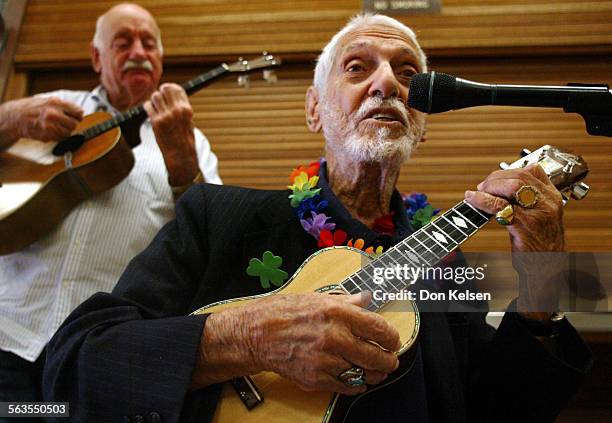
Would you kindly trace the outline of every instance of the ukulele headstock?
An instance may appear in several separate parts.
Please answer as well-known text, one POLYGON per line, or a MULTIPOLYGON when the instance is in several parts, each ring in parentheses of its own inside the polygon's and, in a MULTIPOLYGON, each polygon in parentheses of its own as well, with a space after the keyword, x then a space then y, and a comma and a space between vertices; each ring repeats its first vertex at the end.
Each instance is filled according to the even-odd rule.
POLYGON ((585 178, 588 173, 588 166, 581 156, 570 153, 553 146, 546 145, 532 152, 527 149, 523 149, 520 154, 521 158, 511 164, 503 162, 499 164, 502 169, 513 169, 525 167, 531 164, 536 163, 540 165, 546 173, 552 182, 562 194, 565 202, 569 201, 570 197, 579 200, 585 197, 589 191, 589 186, 583 182, 579 182, 585 178))
POLYGON ((273 69, 270 69, 279 66, 282 62, 280 58, 264 51, 260 57, 253 59, 246 60, 241 57, 234 63, 221 65, 228 71, 235 73, 241 73, 238 77, 238 85, 247 88, 249 87, 250 83, 249 73, 255 70, 263 69, 263 78, 269 83, 276 83, 278 79, 273 69))

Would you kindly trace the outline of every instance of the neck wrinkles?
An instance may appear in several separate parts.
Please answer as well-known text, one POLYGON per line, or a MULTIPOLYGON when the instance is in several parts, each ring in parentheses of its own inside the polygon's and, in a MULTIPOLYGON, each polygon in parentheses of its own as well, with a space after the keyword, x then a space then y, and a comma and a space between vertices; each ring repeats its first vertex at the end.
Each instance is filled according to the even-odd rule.
POLYGON ((356 163, 345 160, 339 160, 332 154, 327 154, 328 181, 330 188, 355 219, 360 221, 370 228, 372 228, 375 220, 390 212, 390 202, 399 174, 399 166, 393 160, 383 163, 356 163))

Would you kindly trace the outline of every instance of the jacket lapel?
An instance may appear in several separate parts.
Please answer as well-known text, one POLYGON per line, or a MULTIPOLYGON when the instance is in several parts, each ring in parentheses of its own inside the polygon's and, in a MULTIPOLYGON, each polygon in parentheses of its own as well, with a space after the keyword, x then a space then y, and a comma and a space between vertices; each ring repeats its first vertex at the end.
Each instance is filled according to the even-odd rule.
POLYGON ((265 251, 270 251, 284 260, 281 267, 291 277, 307 257, 317 249, 316 241, 304 231, 298 219, 293 212, 288 199, 289 191, 279 191, 259 207, 257 211, 257 224, 253 231, 247 232, 243 238, 243 257, 249 260, 254 257, 260 259, 265 251))

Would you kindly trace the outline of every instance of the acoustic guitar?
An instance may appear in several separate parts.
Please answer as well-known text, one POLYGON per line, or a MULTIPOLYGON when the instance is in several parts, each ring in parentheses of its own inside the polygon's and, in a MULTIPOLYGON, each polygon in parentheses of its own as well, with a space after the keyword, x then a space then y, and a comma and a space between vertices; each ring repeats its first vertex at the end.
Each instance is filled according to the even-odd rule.
MULTIPOLYGON (((7 150, 0 153, 0 255, 12 253, 20 250, 49 233, 76 205, 89 198, 115 186, 129 174, 134 164, 134 158, 130 148, 139 142, 138 129, 146 117, 145 109, 140 105, 114 117, 104 112, 97 112, 84 117, 75 130, 72 136, 56 143, 43 142, 30 139, 21 139, 7 150)), ((187 93, 191 94, 228 73, 239 73, 242 77, 254 70, 271 68, 282 63, 278 57, 264 53, 261 57, 251 60, 240 60, 231 64, 223 64, 181 85, 187 93)), ((270 82, 275 82, 275 75, 264 71, 264 78, 270 82)))
MULTIPOLYGON (((304 392, 292 382, 272 372, 264 372, 254 375, 235 379, 225 384, 213 420, 218 423, 255 422, 265 423, 282 417, 283 421, 306 423, 332 423, 343 422, 353 404, 363 396, 394 382, 409 372, 412 366, 420 326, 419 313, 413 300, 386 300, 394 295, 410 288, 412 280, 385 280, 385 284, 377 285, 373 283, 376 268, 386 268, 406 265, 412 268, 433 267, 486 224, 492 216, 462 201, 375 259, 359 250, 348 247, 332 247, 320 250, 308 258, 286 284, 274 291, 261 295, 221 301, 198 309, 193 314, 213 313, 244 305, 253 300, 270 295, 320 292, 352 294, 367 290, 380 292, 379 299, 374 296, 368 309, 379 314, 399 331, 402 346, 397 352, 401 365, 381 385, 373 386, 365 393, 354 397, 325 392, 304 392)), ((587 194, 589 187, 580 181, 588 172, 588 167, 581 157, 561 151, 557 148, 546 145, 533 152, 523 150, 524 157, 510 165, 502 163, 502 168, 519 168, 538 162, 564 197, 564 204, 570 197, 581 199, 587 194)))

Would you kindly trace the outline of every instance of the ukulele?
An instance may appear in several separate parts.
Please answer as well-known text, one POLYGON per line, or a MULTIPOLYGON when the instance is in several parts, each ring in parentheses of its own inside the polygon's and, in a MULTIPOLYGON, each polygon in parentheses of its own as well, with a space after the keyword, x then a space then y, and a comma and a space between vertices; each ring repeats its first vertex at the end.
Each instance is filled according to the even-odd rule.
MULTIPOLYGON (((409 289, 414 280, 387 279, 385 284, 377 285, 373 283, 377 268, 382 269, 407 266, 411 268, 433 267, 490 221, 492 216, 462 201, 439 216, 434 220, 376 258, 372 258, 361 250, 343 246, 325 248, 311 255, 282 287, 267 294, 221 301, 202 307, 191 314, 211 313, 245 305, 250 301, 269 295, 314 292, 353 294, 365 291, 379 291, 381 295, 374 295, 367 309, 378 313, 400 333, 401 347, 397 352, 401 365, 380 385, 373 386, 366 392, 355 397, 326 392, 304 392, 292 382, 273 372, 265 371, 255 375, 237 378, 224 384, 213 420, 218 423, 249 422, 266 422, 278 420, 306 423, 342 423, 353 404, 363 396, 383 386, 393 383, 411 370, 414 360, 420 324, 419 312, 414 301, 393 299, 393 295, 409 289)), ((522 158, 511 164, 501 163, 503 169, 524 167, 537 162, 564 197, 564 205, 570 198, 583 199, 590 187, 580 181, 588 174, 588 167, 581 157, 546 145, 533 152, 523 149, 522 158)))
MULTIPOLYGON (((147 117, 142 104, 114 117, 105 112, 98 112, 85 116, 77 126, 71 137, 54 143, 22 138, 7 150, 0 153, 0 256, 19 251, 47 234, 66 217, 71 210, 83 201, 115 186, 129 174, 134 164, 134 157, 130 148, 135 146, 140 125, 147 117), (128 147, 126 139, 132 141, 128 147)), ((241 59, 231 64, 223 64, 181 85, 189 95, 217 79, 230 73, 240 73, 239 82, 251 71, 279 66, 281 59, 265 53, 260 57, 250 61, 241 59)), ((264 78, 269 82, 275 82, 275 76, 268 71, 264 71, 264 78)))

